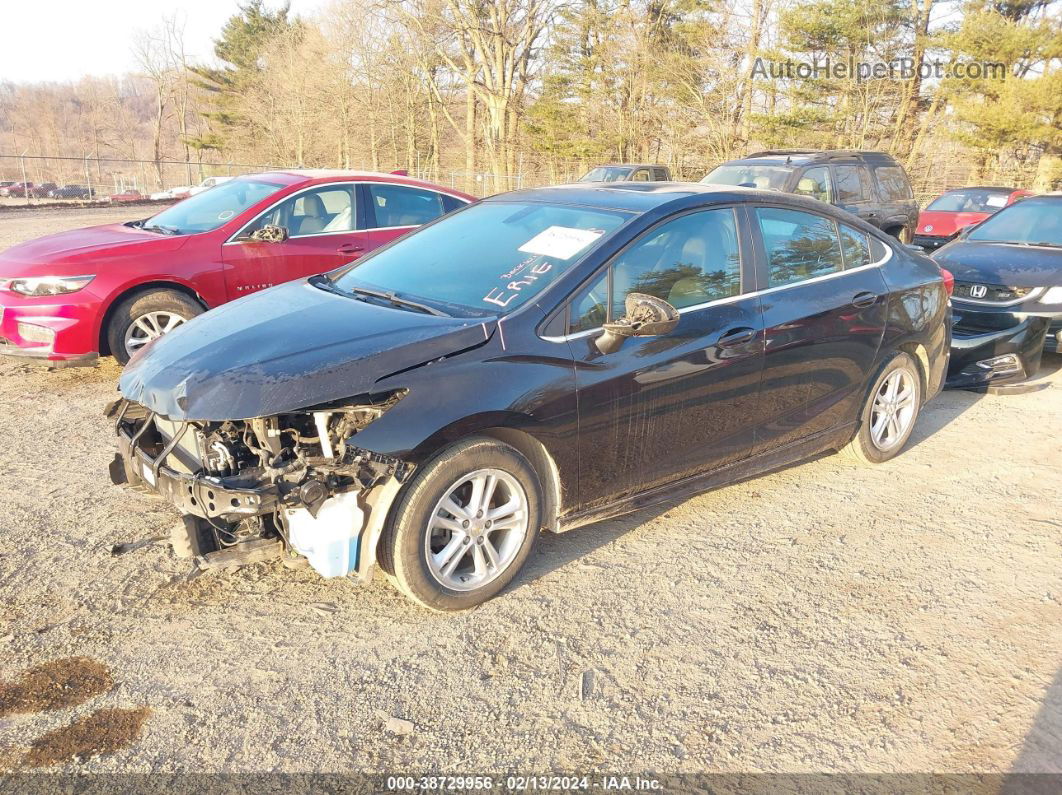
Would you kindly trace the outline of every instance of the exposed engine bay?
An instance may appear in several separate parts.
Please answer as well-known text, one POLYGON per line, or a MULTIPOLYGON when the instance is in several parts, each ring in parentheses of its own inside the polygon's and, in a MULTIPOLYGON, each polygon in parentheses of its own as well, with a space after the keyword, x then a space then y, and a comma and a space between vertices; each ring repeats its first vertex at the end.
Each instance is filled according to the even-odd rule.
POLYGON ((371 543, 374 548, 387 506, 377 504, 386 491, 388 504, 413 469, 408 463, 359 448, 355 443, 357 433, 384 414, 406 394, 400 390, 268 417, 243 420, 174 422, 128 400, 117 401, 107 413, 115 418, 120 450, 111 466, 111 481, 156 494, 172 502, 185 517, 188 552, 202 568, 253 562, 277 555, 302 556, 323 576, 366 575, 376 556, 361 554, 363 530, 375 531, 371 543), (375 506, 375 523, 365 520, 375 506))

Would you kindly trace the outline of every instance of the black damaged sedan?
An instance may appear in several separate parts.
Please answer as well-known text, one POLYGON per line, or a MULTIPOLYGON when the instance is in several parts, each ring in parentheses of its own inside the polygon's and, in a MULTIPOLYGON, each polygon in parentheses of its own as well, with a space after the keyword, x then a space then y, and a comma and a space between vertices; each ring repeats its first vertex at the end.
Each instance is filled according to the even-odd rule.
POLYGON ((942 388, 949 350, 948 297, 939 267, 868 225, 821 202, 788 195, 696 184, 569 185, 495 196, 441 219, 341 270, 272 288, 213 310, 147 346, 124 371, 114 412, 120 452, 111 468, 112 480, 159 494, 185 515, 173 546, 208 567, 282 556, 289 564, 307 563, 326 577, 352 575, 365 582, 378 566, 412 599, 435 610, 464 609, 490 598, 516 576, 541 530, 562 531, 768 470, 825 451, 845 448, 859 462, 885 462, 904 448, 924 402, 942 388))
POLYGON ((1062 194, 1050 194, 1027 198, 996 213, 935 253, 934 258, 955 276, 953 305, 954 313, 953 342, 948 386, 964 388, 1003 385, 1021 381, 1037 372, 1043 351, 1058 352, 1062 347, 1062 194))

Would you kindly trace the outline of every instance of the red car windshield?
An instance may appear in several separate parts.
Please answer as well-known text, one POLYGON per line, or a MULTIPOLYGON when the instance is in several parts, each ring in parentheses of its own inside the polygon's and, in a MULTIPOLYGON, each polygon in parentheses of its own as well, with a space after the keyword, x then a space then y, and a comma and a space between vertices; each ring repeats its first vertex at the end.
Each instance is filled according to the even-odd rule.
POLYGON ((282 188, 284 184, 254 179, 239 178, 221 184, 178 203, 145 221, 141 228, 153 229, 170 234, 191 234, 213 231, 282 188))
POLYGON ((959 190, 946 193, 936 199, 925 208, 929 211, 950 212, 993 213, 1006 206, 1010 191, 959 190))

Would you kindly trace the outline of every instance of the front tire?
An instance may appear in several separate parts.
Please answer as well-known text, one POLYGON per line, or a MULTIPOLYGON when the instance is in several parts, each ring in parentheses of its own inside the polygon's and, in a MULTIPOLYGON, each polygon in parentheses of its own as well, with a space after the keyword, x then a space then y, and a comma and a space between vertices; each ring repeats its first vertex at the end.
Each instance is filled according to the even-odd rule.
POLYGON ((858 430, 843 452, 848 459, 860 464, 877 464, 892 459, 902 450, 909 438, 917 421, 922 403, 922 382, 918 366, 912 357, 905 353, 899 353, 887 363, 876 379, 860 412, 858 430))
POLYGON ((464 610, 487 601, 509 584, 527 560, 541 525, 541 484, 532 466, 517 449, 489 437, 474 437, 451 446, 421 468, 403 492, 380 541, 380 564, 397 588, 420 605, 436 611, 464 610))
POLYGON ((149 342, 183 324, 206 311, 199 303, 183 293, 168 288, 141 292, 126 299, 115 310, 108 325, 107 340, 110 352, 122 365, 127 364, 132 355, 149 342))

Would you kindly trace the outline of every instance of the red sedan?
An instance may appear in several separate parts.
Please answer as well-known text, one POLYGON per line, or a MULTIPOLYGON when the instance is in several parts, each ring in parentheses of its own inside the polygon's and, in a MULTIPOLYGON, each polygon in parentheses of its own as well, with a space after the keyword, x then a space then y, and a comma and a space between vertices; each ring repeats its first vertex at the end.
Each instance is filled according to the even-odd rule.
POLYGON ((101 354, 112 354, 123 364, 143 345, 206 310, 258 290, 343 265, 418 226, 476 200, 468 195, 408 177, 374 173, 295 170, 263 173, 233 179, 172 206, 145 220, 92 227, 43 237, 0 252, 0 353, 55 366, 93 363, 101 354))
POLYGON ((913 242, 928 250, 935 250, 950 240, 953 236, 964 228, 981 222, 999 210, 1026 196, 1034 195, 1031 191, 997 187, 969 187, 946 192, 934 200, 920 213, 913 242))

